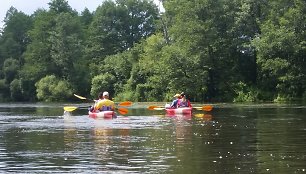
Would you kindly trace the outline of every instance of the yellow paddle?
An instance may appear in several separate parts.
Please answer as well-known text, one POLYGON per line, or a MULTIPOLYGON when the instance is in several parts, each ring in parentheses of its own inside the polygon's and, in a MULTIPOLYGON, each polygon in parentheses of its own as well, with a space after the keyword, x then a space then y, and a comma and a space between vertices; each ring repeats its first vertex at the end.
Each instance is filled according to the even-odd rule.
POLYGON ((88 100, 93 101, 95 100, 85 98, 85 97, 80 96, 76 94, 73 95, 78 98, 84 100, 88 100))
MULTIPOLYGON (((73 106, 65 106, 64 109, 66 111, 71 112, 77 109, 79 107, 73 106)), ((128 113, 128 109, 126 108, 117 108, 119 109, 115 108, 117 109, 119 113, 124 115, 128 113)), ((125 101, 120 103, 119 102, 118 106, 131 106, 132 104, 132 102, 130 101, 125 101)), ((76 96, 78 98, 84 100, 88 100, 93 101, 95 100, 88 99, 84 97, 80 96, 76 94, 73 95, 76 96)))
POLYGON ((71 112, 77 109, 79 107, 71 106, 65 106, 64 109, 66 111, 71 112))
MULTIPOLYGON (((132 104, 132 102, 130 101, 125 101, 120 103, 119 102, 118 106, 131 106, 132 104)), ((77 95, 78 94, 74 94, 74 96, 80 99, 85 100, 96 101, 94 100, 85 98, 85 97, 77 95)))
MULTIPOLYGON (((77 109, 79 107, 73 106, 65 106, 64 109, 66 111, 71 112, 77 109)), ((128 113, 128 109, 126 108, 115 108, 117 109, 119 113, 124 115, 128 113)))

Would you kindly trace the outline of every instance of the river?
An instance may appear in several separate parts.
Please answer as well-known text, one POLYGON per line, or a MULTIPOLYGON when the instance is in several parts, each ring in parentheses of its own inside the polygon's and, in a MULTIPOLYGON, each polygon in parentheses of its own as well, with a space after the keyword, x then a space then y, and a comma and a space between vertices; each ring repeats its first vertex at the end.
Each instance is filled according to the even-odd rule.
POLYGON ((64 103, 56 104, 34 103, 1 103, 0 108, 0 173, 150 173, 180 173, 184 174, 191 173, 207 174, 246 173, 275 173, 279 174, 306 173, 306 106, 302 104, 213 104, 214 108, 211 112, 194 111, 192 116, 166 116, 164 111, 154 111, 146 109, 151 103, 136 103, 129 107, 129 113, 124 116, 119 116, 115 119, 95 119, 87 117, 87 103, 75 104, 64 103), (74 111, 64 114, 63 106, 71 105, 80 107, 74 111))

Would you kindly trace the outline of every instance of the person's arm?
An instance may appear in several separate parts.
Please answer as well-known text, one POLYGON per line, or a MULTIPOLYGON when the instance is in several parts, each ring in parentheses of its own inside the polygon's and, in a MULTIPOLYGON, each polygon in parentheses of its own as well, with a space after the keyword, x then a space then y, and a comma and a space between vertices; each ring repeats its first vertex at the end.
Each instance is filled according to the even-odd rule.
POLYGON ((171 103, 170 107, 172 108, 176 108, 177 106, 177 100, 175 100, 171 103))
POLYGON ((181 99, 178 99, 176 104, 176 108, 182 107, 181 106, 181 99))
POLYGON ((113 101, 112 100, 111 109, 113 112, 115 109, 115 105, 113 101))
POLYGON ((192 107, 191 102, 190 104, 190 100, 188 100, 188 107, 192 107))

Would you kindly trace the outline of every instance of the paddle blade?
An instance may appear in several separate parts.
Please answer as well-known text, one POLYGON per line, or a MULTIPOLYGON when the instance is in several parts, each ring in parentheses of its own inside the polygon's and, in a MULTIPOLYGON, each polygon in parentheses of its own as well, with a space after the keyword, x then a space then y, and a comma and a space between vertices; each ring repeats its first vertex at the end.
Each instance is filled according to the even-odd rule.
POLYGON ((123 115, 127 114, 128 113, 128 109, 126 108, 118 108, 118 112, 123 115))
POLYGON ((206 111, 211 111, 213 108, 213 106, 209 105, 204 105, 206 106, 198 107, 193 107, 194 109, 206 111))
POLYGON ((214 108, 210 105, 205 105, 207 106, 203 106, 202 109, 202 110, 206 111, 210 111, 214 108))
POLYGON ((74 94, 74 96, 80 99, 85 100, 86 100, 86 98, 78 95, 74 94))
POLYGON ((164 110, 166 108, 162 107, 156 107, 158 108, 154 108, 154 110, 164 110))
POLYGON ((128 101, 124 101, 126 102, 122 102, 117 105, 119 106, 131 106, 132 104, 132 102, 128 101))
POLYGON ((66 106, 65 105, 64 110, 69 112, 73 111, 77 109, 77 107, 73 106, 66 106))
POLYGON ((206 121, 211 121, 212 119, 212 115, 208 114, 204 114, 203 113, 199 114, 195 114, 195 117, 201 118, 206 121))
POLYGON ((161 110, 166 109, 162 106, 150 106, 146 109, 151 110, 161 110))
POLYGON ((148 110, 155 110, 153 109, 158 108, 158 106, 150 106, 149 105, 148 110))

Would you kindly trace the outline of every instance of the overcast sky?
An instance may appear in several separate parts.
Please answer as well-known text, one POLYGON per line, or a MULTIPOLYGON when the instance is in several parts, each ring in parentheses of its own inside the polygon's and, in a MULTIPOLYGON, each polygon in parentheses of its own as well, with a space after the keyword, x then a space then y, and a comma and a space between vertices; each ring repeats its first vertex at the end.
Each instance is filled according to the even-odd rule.
MULTIPOLYGON (((39 8, 49 9, 49 5, 47 4, 52 0, 0 0, 0 27, 1 29, 3 25, 3 21, 5 17, 6 13, 11 6, 15 7, 18 11, 21 11, 29 15, 33 14, 33 12, 39 8)), ((95 10, 96 10, 97 7, 102 4, 103 0, 67 0, 69 4, 72 8, 73 9, 77 10, 79 13, 83 11, 86 6, 91 12, 95 10)), ((159 4, 159 0, 154 0, 154 1, 158 6, 159 4)))

